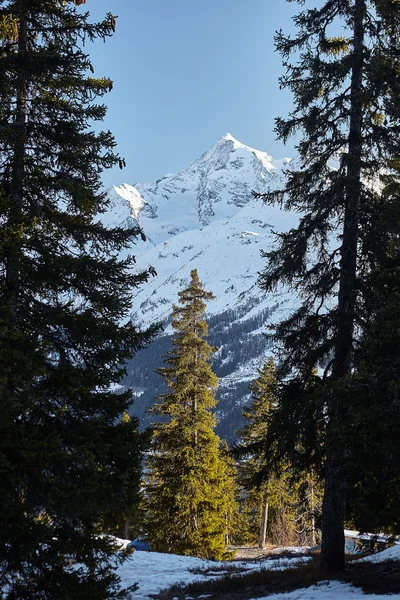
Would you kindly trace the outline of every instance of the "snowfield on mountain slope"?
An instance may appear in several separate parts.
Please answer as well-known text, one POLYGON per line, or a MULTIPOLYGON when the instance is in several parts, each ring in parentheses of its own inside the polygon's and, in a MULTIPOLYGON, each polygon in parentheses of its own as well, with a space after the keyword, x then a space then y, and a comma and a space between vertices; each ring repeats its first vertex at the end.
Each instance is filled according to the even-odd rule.
MULTIPOLYGON (((259 223, 260 205, 254 200, 232 219, 214 222, 203 229, 189 231, 173 236, 149 250, 137 256, 137 268, 146 268, 152 264, 156 269, 158 275, 139 291, 135 298, 136 316, 139 322, 148 323, 168 318, 171 312, 171 303, 177 301, 177 291, 186 285, 191 270, 197 268, 199 276, 205 287, 214 293, 216 300, 209 303, 207 307, 207 315, 215 315, 229 309, 235 309, 252 299, 261 297, 256 281, 259 273, 265 266, 265 260, 261 256, 261 250, 270 247, 274 241, 273 224, 259 223)), ((292 310, 291 294, 278 293, 272 296, 265 297, 262 303, 258 303, 258 310, 273 304, 285 305, 288 309, 292 310)))
MULTIPOLYGON (((124 588, 137 582, 139 586, 138 590, 132 594, 132 600, 150 600, 151 596, 173 585, 181 582, 186 584, 192 581, 200 581, 205 579, 205 575, 191 573, 191 569, 208 568, 214 566, 219 567, 224 564, 230 565, 234 564, 247 569, 286 569, 296 564, 300 565, 309 559, 308 557, 284 558, 249 563, 238 561, 226 563, 216 563, 195 558, 159 553, 136 552, 118 569, 124 588)), ((400 594, 382 595, 366 594, 362 590, 351 585, 336 581, 324 581, 314 586, 299 589, 292 592, 271 595, 257 600, 339 600, 387 600, 391 599, 396 600, 400 598, 400 594)), ((372 556, 360 560, 366 561, 383 562, 389 559, 400 560, 400 544, 372 556)))
MULTIPOLYGON (((139 242, 132 250, 136 256, 138 270, 154 266, 158 275, 138 291, 134 304, 136 321, 144 325, 165 319, 170 315, 172 302, 176 300, 177 289, 186 283, 191 269, 196 268, 205 287, 213 291, 217 299, 208 305, 206 314, 215 315, 229 309, 236 309, 248 304, 249 300, 262 298, 256 282, 259 273, 265 266, 265 259, 261 257, 261 250, 269 250, 275 241, 274 232, 284 231, 294 226, 299 218, 296 214, 284 212, 277 207, 266 207, 252 196, 253 189, 262 192, 275 188, 282 183, 282 169, 290 159, 275 160, 268 154, 246 146, 227 134, 190 166, 176 175, 170 175, 151 183, 123 184, 110 190, 111 202, 108 212, 101 218, 106 225, 128 224, 137 221, 147 237, 146 242, 139 242)), ((257 310, 273 305, 285 306, 285 314, 292 309, 293 299, 291 294, 265 296, 257 310)))

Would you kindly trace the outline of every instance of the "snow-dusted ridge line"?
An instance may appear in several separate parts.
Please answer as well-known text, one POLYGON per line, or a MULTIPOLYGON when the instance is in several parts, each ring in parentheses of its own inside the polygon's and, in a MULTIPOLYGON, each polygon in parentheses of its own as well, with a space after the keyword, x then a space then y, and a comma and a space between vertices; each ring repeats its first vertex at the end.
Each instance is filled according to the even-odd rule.
POLYGON ((178 232, 204 226, 215 220, 233 217, 251 198, 252 189, 265 191, 271 182, 275 185, 283 166, 288 163, 289 159, 275 160, 268 154, 242 144, 231 135, 227 134, 187 168, 177 174, 165 176, 152 183, 137 182, 133 185, 125 183, 109 191, 114 198, 118 196, 130 204, 131 212, 139 221, 148 236, 156 243, 168 239, 168 230, 178 232))

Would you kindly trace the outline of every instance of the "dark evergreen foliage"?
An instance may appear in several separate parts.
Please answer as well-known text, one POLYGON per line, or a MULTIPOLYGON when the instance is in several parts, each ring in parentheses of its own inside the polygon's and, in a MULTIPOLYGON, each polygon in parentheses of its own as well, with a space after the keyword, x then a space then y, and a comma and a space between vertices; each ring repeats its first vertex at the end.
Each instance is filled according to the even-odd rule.
POLYGON ((123 363, 149 340, 152 332, 141 333, 127 319, 134 289, 148 279, 148 272, 134 274, 132 256, 120 261, 118 253, 131 247, 140 232, 138 228, 103 228, 98 215, 107 209, 107 195, 101 191, 101 171, 123 161, 115 152, 115 142, 111 132, 90 130, 91 121, 102 122, 106 112, 105 106, 95 102, 113 87, 109 79, 95 77, 84 44, 97 38, 105 40, 115 30, 115 19, 110 12, 102 22, 90 25, 88 14, 76 7, 85 0, 0 0, 0 322, 0 587, 3 599, 122 598, 115 573, 108 562, 113 551, 108 540, 96 535, 137 500, 142 444, 135 419, 121 423, 122 413, 132 404, 130 391, 117 395, 112 390, 124 373, 123 363))
MULTIPOLYGON (((252 398, 249 406, 244 408, 245 426, 239 433, 241 442, 232 449, 239 460, 239 478, 242 485, 247 490, 242 503, 244 510, 257 515, 257 537, 260 547, 264 547, 267 537, 269 542, 280 544, 316 545, 316 521, 320 513, 321 482, 312 466, 313 462, 308 452, 318 446, 314 430, 317 422, 314 418, 309 419, 299 418, 299 413, 283 410, 287 402, 282 402, 281 396, 287 392, 287 387, 281 385, 277 377, 277 371, 272 356, 258 372, 258 376, 250 386, 252 398), (290 447, 283 445, 280 438, 283 425, 290 429, 295 421, 304 423, 308 421, 308 427, 302 436, 298 435, 293 439, 290 447), (278 422, 278 417, 283 421, 278 422)), ((308 390, 319 379, 315 376, 308 382, 308 390)), ((254 533, 254 516, 251 520, 250 528, 254 533)))
POLYGON ((180 306, 173 306, 172 323, 177 335, 172 340, 173 347, 167 354, 164 361, 168 366, 159 369, 169 388, 168 392, 161 395, 153 409, 158 415, 166 417, 167 421, 155 423, 152 447, 146 462, 145 508, 146 512, 146 528, 154 550, 221 560, 226 556, 226 544, 235 512, 234 489, 232 477, 232 467, 218 437, 214 432, 215 419, 211 412, 216 403, 214 391, 218 382, 210 366, 210 357, 214 350, 204 338, 207 334, 207 325, 202 318, 206 307, 206 301, 213 298, 212 293, 205 291, 198 277, 197 271, 193 269, 189 287, 179 293, 180 306))
POLYGON ((258 528, 258 543, 260 548, 265 547, 267 531, 269 522, 269 508, 273 488, 275 488, 277 478, 270 472, 266 476, 265 467, 266 458, 260 450, 267 433, 269 417, 277 398, 278 382, 273 358, 271 356, 258 372, 258 376, 250 386, 252 399, 249 406, 242 411, 246 422, 245 427, 238 432, 240 437, 240 453, 245 457, 239 464, 239 475, 241 483, 248 491, 247 498, 251 497, 256 505, 256 512, 259 519, 258 528), (264 481, 259 480, 261 472, 264 476, 264 481), (258 479, 259 486, 255 485, 258 479))
MULTIPOLYGON (((325 1, 319 8, 309 8, 303 0, 298 2, 307 7, 294 18, 298 33, 292 38, 278 32, 275 45, 283 57, 286 73, 281 79, 281 86, 292 91, 296 107, 286 120, 279 118, 276 125, 277 136, 284 141, 290 136, 301 132, 302 136, 298 146, 299 159, 289 171, 285 188, 262 196, 266 203, 278 203, 301 214, 298 227, 279 235, 276 249, 266 254, 268 265, 260 277, 261 287, 268 292, 278 284, 288 284, 300 295, 301 304, 294 314, 277 326, 276 336, 281 345, 281 374, 289 376, 287 402, 281 405, 281 410, 298 415, 281 432, 284 445, 305 431, 304 419, 314 411, 316 396, 307 392, 307 383, 316 364, 325 369, 324 383, 315 408, 318 415, 327 414, 329 422, 325 442, 325 489, 322 524, 323 529, 322 566, 330 570, 344 569, 345 463, 349 451, 345 430, 350 418, 348 398, 343 392, 342 383, 350 376, 354 361, 354 346, 362 311, 363 295, 362 279, 368 268, 367 255, 361 251, 366 216, 375 197, 372 184, 381 169, 388 168, 391 158, 399 153, 400 117, 398 101, 400 86, 399 68, 400 48, 399 36, 400 8, 398 0, 379 0, 325 1)), ((283 424, 282 411, 276 418, 283 424)))
MULTIPOLYGON (((400 363, 400 330, 399 325, 400 303, 400 203, 400 185, 387 176, 383 179, 385 186, 381 197, 374 202, 366 227, 367 231, 364 242, 364 252, 368 255, 370 267, 364 282, 362 322, 362 336, 355 355, 356 373, 351 384, 345 388, 344 393, 351 396, 351 429, 348 435, 353 442, 349 456, 348 477, 351 482, 348 495, 348 515, 355 527, 365 531, 388 531, 400 535, 400 472, 399 468, 400 444, 400 403, 399 399, 400 363)), ((394 170, 400 171, 398 158, 390 163, 394 170)))

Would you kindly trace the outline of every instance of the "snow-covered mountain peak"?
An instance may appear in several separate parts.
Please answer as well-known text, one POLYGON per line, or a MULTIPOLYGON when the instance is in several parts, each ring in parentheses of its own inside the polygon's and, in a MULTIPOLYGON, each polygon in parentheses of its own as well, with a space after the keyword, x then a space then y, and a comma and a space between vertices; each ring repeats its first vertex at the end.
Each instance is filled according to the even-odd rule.
POLYGON ((167 319, 177 289, 183 285, 192 268, 196 266, 205 285, 215 293, 218 299, 209 309, 212 315, 252 302, 251 297, 259 295, 256 286, 257 273, 264 264, 259 251, 268 249, 273 241, 271 230, 281 231, 292 226, 294 217, 276 207, 264 208, 261 202, 253 197, 252 190, 265 191, 278 185, 285 160, 276 161, 268 154, 245 145, 228 133, 188 167, 178 173, 165 176, 152 183, 123 184, 112 188, 112 205, 115 209, 118 197, 146 234, 147 241, 136 248, 137 265, 143 268, 153 265, 159 275, 137 294, 137 318, 142 324, 167 319))
POLYGON ((234 144, 238 144, 241 145, 241 143, 228 132, 228 133, 224 135, 222 139, 224 139, 228 141, 232 141, 234 144))
POLYGON ((238 168, 240 161, 236 160, 240 157, 251 162, 255 159, 260 162, 263 167, 270 173, 272 173, 280 168, 281 161, 274 161, 273 157, 267 153, 263 152, 244 144, 238 140, 229 133, 220 138, 212 148, 201 156, 193 165, 205 162, 215 162, 215 157, 220 157, 219 168, 228 168, 232 165, 234 168, 238 168))
POLYGON ((155 245, 185 231, 197 230, 214 222, 233 217, 252 200, 252 190, 265 191, 271 186, 276 187, 284 161, 276 161, 268 154, 245 145, 228 133, 217 141, 212 147, 185 169, 175 174, 169 174, 151 183, 139 182, 133 185, 125 183, 112 189, 112 209, 117 212, 128 211, 130 217, 138 221, 146 234, 151 245, 155 245), (117 209, 118 196, 123 204, 124 209, 117 209))
POLYGON ((222 139, 233 144, 233 150, 244 150, 253 154, 259 159, 268 170, 275 171, 279 168, 277 165, 281 163, 281 161, 275 161, 272 156, 265 152, 256 149, 244 144, 235 138, 228 132, 222 139))

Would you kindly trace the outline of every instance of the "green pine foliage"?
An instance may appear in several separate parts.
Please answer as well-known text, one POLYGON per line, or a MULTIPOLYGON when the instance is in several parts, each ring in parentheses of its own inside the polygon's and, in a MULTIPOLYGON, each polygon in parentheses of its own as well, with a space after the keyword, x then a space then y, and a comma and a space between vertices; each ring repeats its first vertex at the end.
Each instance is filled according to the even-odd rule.
POLYGON ((101 23, 90 24, 88 13, 76 7, 85 0, 0 0, 0 436, 0 585, 2 599, 123 598, 110 558, 114 552, 107 538, 97 535, 137 500, 143 444, 136 419, 120 422, 124 410, 128 410, 132 401, 130 392, 116 394, 113 390, 124 373, 123 363, 148 342, 153 332, 139 332, 128 319, 134 290, 148 279, 148 272, 134 273, 132 256, 119 260, 120 251, 127 255, 140 232, 138 228, 104 228, 98 216, 108 208, 107 195, 101 191, 101 171, 123 161, 116 152, 112 133, 97 128, 107 112, 100 99, 113 87, 110 79, 95 76, 84 44, 97 38, 105 40, 115 32, 115 18, 109 13, 101 23), (96 121, 96 132, 90 128, 96 121))
POLYGON ((210 358, 215 349, 211 347, 204 338, 207 334, 207 326, 203 318, 206 302, 213 299, 212 293, 205 291, 196 270, 192 270, 190 285, 178 294, 180 306, 173 306, 172 321, 176 334, 172 341, 173 347, 167 354, 164 361, 168 366, 159 369, 169 388, 169 392, 160 396, 153 409, 156 415, 165 419, 155 425, 151 450, 146 462, 145 506, 146 514, 146 530, 154 550, 213 559, 220 559, 226 557, 226 544, 231 528, 235 511, 234 490, 231 473, 232 467, 227 459, 219 438, 214 432, 215 418, 212 412, 216 404, 215 393, 217 379, 210 366, 210 358))
POLYGON ((242 502, 243 508, 251 518, 251 529, 258 539, 259 548, 263 548, 266 543, 266 534, 271 522, 271 503, 274 497, 273 491, 276 487, 278 477, 270 472, 266 473, 265 466, 265 456, 261 451, 268 429, 268 423, 273 405, 276 400, 278 383, 274 361, 271 356, 258 372, 258 376, 250 387, 252 398, 250 405, 243 410, 243 415, 247 422, 246 426, 238 433, 240 437, 239 455, 244 456, 239 464, 239 477, 241 484, 247 491, 244 502, 242 502), (260 481, 260 475, 264 475, 264 479, 260 481))
POLYGON ((318 536, 316 522, 320 514, 321 496, 321 485, 310 471, 299 468, 300 461, 293 463, 288 459, 293 458, 293 452, 283 453, 278 447, 280 438, 276 438, 274 444, 266 448, 266 441, 274 437, 268 434, 273 421, 274 413, 278 409, 281 390, 273 357, 270 357, 258 372, 258 376, 250 387, 252 398, 250 405, 242 411, 247 423, 239 433, 240 445, 236 447, 235 452, 239 457, 239 479, 246 492, 242 500, 242 509, 248 516, 250 523, 250 531, 257 540, 260 548, 269 543, 282 545, 289 544, 315 544, 318 536))
MULTIPOLYGON (((292 92, 296 106, 287 119, 277 118, 276 129, 279 138, 285 141, 292 135, 301 135, 297 146, 299 158, 288 171, 287 183, 283 189, 263 195, 267 204, 279 203, 283 208, 297 211, 301 214, 298 226, 277 236, 277 248, 265 255, 269 263, 260 277, 261 288, 269 292, 279 284, 289 284, 299 295, 302 304, 293 314, 277 326, 276 337, 280 345, 281 375, 288 377, 276 419, 280 424, 280 446, 305 448, 303 433, 310 427, 309 415, 315 414, 320 433, 328 425, 324 439, 325 465, 325 488, 322 523, 322 566, 331 571, 344 569, 345 468, 348 451, 349 397, 343 393, 343 386, 351 375, 354 364, 354 348, 360 329, 363 306, 363 282, 369 267, 368 253, 363 241, 376 192, 371 182, 382 169, 387 169, 392 157, 399 154, 400 118, 398 100, 400 89, 400 5, 398 0, 329 0, 316 7, 308 7, 309 3, 299 0, 304 9, 294 19, 297 30, 294 36, 286 36, 281 30, 276 37, 276 47, 281 54, 286 71, 280 82, 282 87, 292 92), (326 371, 320 383, 310 388, 308 383, 315 365, 326 371), (285 426, 283 415, 296 414, 285 426)), ((311 437, 316 455, 320 453, 319 435, 311 437)))
POLYGON ((278 382, 275 364, 273 357, 271 356, 265 362, 262 368, 258 370, 258 376, 249 387, 252 398, 250 405, 243 410, 243 415, 248 423, 240 432, 241 438, 247 443, 263 441, 268 428, 268 419, 273 408, 276 403, 278 394, 278 382))

